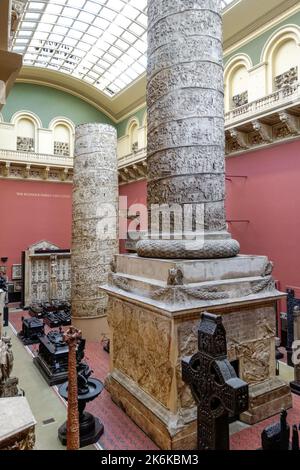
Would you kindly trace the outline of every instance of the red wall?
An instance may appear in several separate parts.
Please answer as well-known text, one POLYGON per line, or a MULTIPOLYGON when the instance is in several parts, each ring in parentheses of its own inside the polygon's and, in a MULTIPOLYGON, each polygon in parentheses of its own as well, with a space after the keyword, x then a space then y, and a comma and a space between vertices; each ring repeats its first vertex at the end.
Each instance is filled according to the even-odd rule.
POLYGON ((247 178, 234 178, 227 182, 227 198, 226 203, 228 220, 245 219, 250 223, 229 222, 229 228, 232 234, 241 244, 241 252, 247 254, 258 254, 267 255, 274 263, 274 277, 279 280, 281 290, 285 290, 288 285, 300 288, 300 220, 299 216, 300 204, 300 140, 265 149, 259 150, 227 159, 227 178, 232 175, 247 176, 247 178))
MULTIPOLYGON (((300 289, 300 218, 298 217, 300 206, 300 140, 266 149, 259 150, 227 159, 227 176, 247 176, 247 178, 233 178, 227 181, 227 193, 226 206, 230 232, 241 243, 241 253, 267 255, 275 264, 274 276, 280 283, 281 291, 292 286, 300 289), (229 222, 233 220, 248 220, 248 222, 229 222)), ((21 251, 33 243, 43 239, 47 239, 63 248, 70 248, 71 240, 71 222, 72 186, 67 184, 1 180, 0 185, 1 226, 0 233, 0 257, 9 256, 8 265, 20 262, 21 251)), ((146 203, 146 180, 120 186, 120 196, 127 196, 128 207, 135 203, 146 203)), ((124 241, 120 242, 120 250, 124 252, 124 241)))
MULTIPOLYGON (((11 265, 21 263, 21 252, 30 245, 41 240, 47 240, 63 248, 69 249, 71 244, 72 195, 72 185, 61 183, 34 182, 5 180, 1 180, 0 183, 0 257, 8 257, 7 267, 8 265, 7 275, 11 280, 11 265)), ((4 264, 0 260, 0 265, 4 264)))

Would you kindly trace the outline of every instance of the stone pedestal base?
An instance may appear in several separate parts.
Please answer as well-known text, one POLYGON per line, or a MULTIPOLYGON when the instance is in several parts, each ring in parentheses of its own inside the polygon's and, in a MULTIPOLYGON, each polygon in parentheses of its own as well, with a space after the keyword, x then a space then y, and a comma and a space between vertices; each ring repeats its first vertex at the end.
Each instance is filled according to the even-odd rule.
POLYGON ((35 443, 35 427, 36 421, 32 413, 26 398, 24 397, 15 397, 13 398, 1 398, 0 403, 0 450, 33 450, 35 443))
POLYGON ((18 379, 15 377, 12 378, 10 378, 4 383, 0 383, 0 398, 13 397, 21 396, 18 387, 18 379))
POLYGON ((110 375, 106 382, 106 388, 110 392, 112 400, 161 448, 165 450, 187 450, 196 449, 197 445, 197 434, 196 419, 186 425, 182 425, 177 428, 178 422, 178 417, 167 410, 142 390, 136 387, 132 381, 128 378, 120 373, 110 375))
POLYGON ((300 395, 300 382, 296 381, 292 381, 291 383, 290 381, 290 386, 292 393, 299 395, 300 395))
MULTIPOLYGON (((80 432, 80 448, 96 443, 102 435, 104 431, 104 427, 100 420, 89 413, 88 412, 84 412, 80 425, 79 434, 80 432)), ((63 446, 67 446, 67 421, 58 429, 58 437, 63 446)))
POLYGON ((272 269, 266 257, 260 256, 240 256, 233 258, 214 260, 172 260, 144 259, 134 255, 117 255, 115 264, 116 269, 109 277, 109 284, 103 288, 109 294, 108 319, 110 330, 110 350, 111 372, 108 384, 112 397, 147 434, 163 449, 195 449, 196 438, 195 431, 196 407, 189 388, 181 379, 181 361, 183 357, 193 355, 197 350, 197 332, 201 313, 207 311, 223 316, 223 323, 227 333, 228 358, 237 371, 239 377, 251 386, 249 412, 241 417, 247 422, 255 423, 279 412, 282 406, 291 407, 291 395, 288 386, 276 378, 275 342, 276 326, 276 301, 285 295, 276 290, 271 274, 272 269))
POLYGON ((82 337, 89 341, 100 341, 104 336, 108 336, 109 330, 107 320, 107 315, 97 318, 82 318, 84 319, 76 318, 72 318, 72 325, 82 331, 82 337))
POLYGON ((240 419, 247 424, 252 425, 267 418, 280 413, 282 408, 288 409, 292 407, 292 397, 288 384, 276 377, 265 381, 263 383, 250 386, 249 391, 249 403, 250 403, 248 411, 241 415, 240 419))

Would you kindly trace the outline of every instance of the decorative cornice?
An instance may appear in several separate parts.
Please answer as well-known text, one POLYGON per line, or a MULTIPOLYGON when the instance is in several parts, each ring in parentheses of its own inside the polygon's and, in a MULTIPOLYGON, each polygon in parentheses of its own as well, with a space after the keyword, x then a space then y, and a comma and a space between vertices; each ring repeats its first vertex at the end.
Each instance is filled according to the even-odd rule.
MULTIPOLYGON (((300 11, 300 5, 298 0, 284 0, 278 5, 263 15, 259 15, 260 11, 260 8, 254 8, 249 1, 249 8, 257 14, 248 26, 247 25, 240 29, 240 31, 230 37, 224 39, 224 56, 225 58, 242 47, 247 43, 262 35, 262 34, 283 22, 287 18, 300 11)), ((228 25, 230 28, 230 22, 231 18, 228 18, 228 25)), ((262 6, 265 2, 260 2, 262 6)))

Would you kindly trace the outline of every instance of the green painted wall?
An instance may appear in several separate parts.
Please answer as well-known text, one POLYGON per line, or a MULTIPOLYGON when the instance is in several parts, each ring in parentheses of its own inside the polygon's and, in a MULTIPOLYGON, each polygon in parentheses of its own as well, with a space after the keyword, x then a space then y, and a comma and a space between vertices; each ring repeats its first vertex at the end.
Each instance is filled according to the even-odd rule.
POLYGON ((31 84, 20 83, 16 83, 9 94, 6 104, 2 110, 4 121, 9 122, 15 113, 22 110, 27 110, 32 112, 39 116, 43 124, 43 128, 48 128, 49 124, 54 117, 63 116, 72 120, 75 125, 91 122, 97 122, 113 124, 110 118, 86 102, 70 94, 49 87, 31 84))
POLYGON ((300 26, 300 12, 298 12, 272 28, 235 51, 224 58, 225 65, 232 57, 238 54, 243 53, 249 55, 252 60, 254 66, 260 63, 260 59, 263 48, 266 43, 272 34, 281 27, 286 25, 293 24, 300 26))
POLYGON ((125 135, 126 133, 127 124, 132 117, 135 117, 138 121, 140 126, 142 126, 146 110, 146 106, 142 108, 135 113, 134 113, 124 120, 117 124, 117 128, 118 138, 119 138, 125 135))

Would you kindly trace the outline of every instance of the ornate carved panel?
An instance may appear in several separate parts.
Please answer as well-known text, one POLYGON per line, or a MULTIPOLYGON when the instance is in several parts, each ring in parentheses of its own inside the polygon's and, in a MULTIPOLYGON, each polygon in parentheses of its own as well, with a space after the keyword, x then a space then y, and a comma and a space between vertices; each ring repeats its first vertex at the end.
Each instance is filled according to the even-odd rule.
POLYGON ((40 302, 49 301, 52 299, 66 300, 70 302, 71 296, 70 252, 53 253, 53 250, 58 250, 57 246, 46 241, 41 241, 31 246, 25 253, 25 305, 27 306, 34 302, 40 302))
POLYGON ((18 135, 17 140, 17 150, 19 151, 30 152, 34 152, 35 150, 34 140, 33 138, 25 137, 19 137, 18 135))
POLYGON ((282 89, 283 87, 292 85, 296 82, 298 81, 298 68, 297 66, 291 68, 286 72, 275 77, 274 80, 276 89, 282 89))
POLYGON ((232 97, 233 105, 237 108, 246 104, 248 104, 248 91, 246 91, 232 97))

